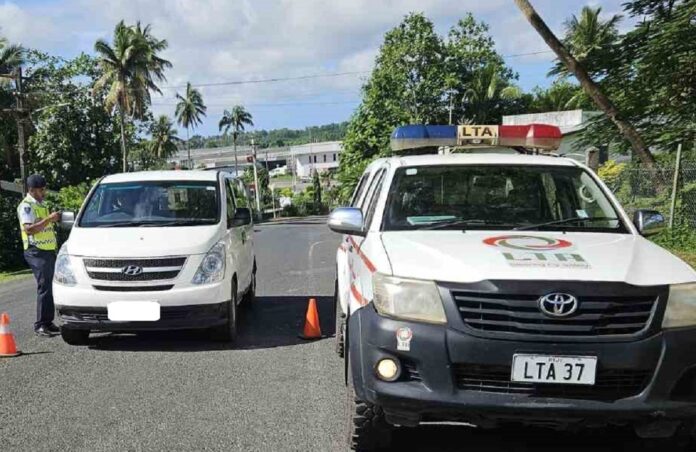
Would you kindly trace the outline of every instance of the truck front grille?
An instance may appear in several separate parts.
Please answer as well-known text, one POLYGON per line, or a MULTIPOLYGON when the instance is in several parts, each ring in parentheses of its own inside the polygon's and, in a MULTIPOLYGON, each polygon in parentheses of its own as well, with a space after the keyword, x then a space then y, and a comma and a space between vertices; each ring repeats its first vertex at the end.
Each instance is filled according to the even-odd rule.
POLYGON ((538 304, 539 295, 492 293, 452 290, 451 293, 464 323, 471 328, 489 332, 549 336, 588 337, 637 334, 647 328, 657 300, 657 296, 622 296, 576 295, 579 303, 577 311, 569 317, 554 319, 542 313, 538 304))
POLYGON ((598 368, 594 386, 584 385, 540 384, 511 381, 511 367, 506 365, 455 364, 453 368, 455 381, 457 389, 471 391, 527 395, 533 397, 565 398, 607 401, 613 401, 637 395, 641 393, 650 381, 652 371, 646 370, 607 369, 598 368))
POLYGON ((170 258, 140 259, 96 259, 88 258, 84 259, 84 264, 88 275, 92 280, 129 282, 142 281, 172 280, 178 276, 186 261, 186 257, 174 257, 170 258), (140 274, 128 274, 125 270, 129 267, 137 267, 141 269, 140 274))

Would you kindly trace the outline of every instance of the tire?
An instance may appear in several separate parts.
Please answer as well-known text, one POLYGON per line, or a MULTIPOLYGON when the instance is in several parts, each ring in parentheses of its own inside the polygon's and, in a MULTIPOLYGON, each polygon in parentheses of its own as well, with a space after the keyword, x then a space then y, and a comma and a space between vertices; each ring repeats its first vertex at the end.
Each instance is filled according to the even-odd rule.
POLYGON ((335 285, 334 299, 335 307, 335 351, 340 358, 344 358, 345 354, 345 336, 346 320, 343 314, 339 300, 338 291, 338 283, 336 280, 335 285))
POLYGON ((393 427, 386 422, 384 412, 380 406, 363 401, 358 398, 355 392, 350 361, 350 353, 347 353, 348 378, 347 387, 347 413, 346 417, 348 422, 348 445, 350 450, 361 451, 372 451, 389 448, 391 443, 393 427))
POLYGON ((216 341, 233 343, 237 336, 237 284, 235 279, 232 284, 231 293, 231 299, 227 302, 228 310, 228 317, 226 323, 211 330, 211 338, 216 341))
POLYGON ((67 344, 75 346, 80 346, 89 345, 89 336, 90 332, 89 330, 81 329, 67 328, 64 326, 60 328, 61 337, 67 344))
POLYGON ((255 301, 256 297, 256 266, 254 263, 254 267, 251 278, 251 281, 246 293, 245 293, 243 302, 246 308, 252 307, 255 301))

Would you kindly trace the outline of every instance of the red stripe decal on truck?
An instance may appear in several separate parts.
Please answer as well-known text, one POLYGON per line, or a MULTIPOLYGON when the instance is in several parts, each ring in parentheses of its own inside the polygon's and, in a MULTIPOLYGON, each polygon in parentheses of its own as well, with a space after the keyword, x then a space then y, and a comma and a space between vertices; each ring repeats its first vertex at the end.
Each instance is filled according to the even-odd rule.
POLYGON ((352 237, 349 236, 349 239, 352 245, 355 249, 357 253, 363 261, 365 264, 368 270, 373 273, 376 272, 376 268, 370 260, 362 251, 359 246, 352 237))

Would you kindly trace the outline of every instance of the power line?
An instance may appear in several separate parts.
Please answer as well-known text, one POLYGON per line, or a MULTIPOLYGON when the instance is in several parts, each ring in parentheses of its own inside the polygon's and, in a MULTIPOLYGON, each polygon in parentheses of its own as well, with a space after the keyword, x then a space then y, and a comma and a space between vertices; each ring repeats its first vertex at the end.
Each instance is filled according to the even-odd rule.
MULTIPOLYGON (((278 103, 268 103, 244 104, 245 106, 250 107, 272 107, 312 105, 331 105, 348 104, 352 104, 360 102, 360 99, 353 99, 355 100, 337 101, 313 102, 300 102, 278 103)), ((177 103, 152 103, 152 106, 175 106, 177 103)), ((207 104, 208 107, 224 107, 230 104, 207 104)))
POLYGON ((543 50, 539 51, 523 53, 506 55, 503 55, 503 58, 511 58, 525 56, 535 55, 549 53, 554 52, 551 50, 543 50))
MULTIPOLYGON (((311 79, 318 78, 337 77, 341 76, 363 74, 371 72, 372 71, 351 71, 347 72, 318 74, 289 77, 280 77, 264 79, 250 80, 243 80, 219 82, 201 83, 192 83, 192 87, 209 87, 235 85, 271 83, 286 81, 311 79)), ((171 89, 186 88, 187 85, 176 85, 172 86, 164 86, 163 89, 171 89)))

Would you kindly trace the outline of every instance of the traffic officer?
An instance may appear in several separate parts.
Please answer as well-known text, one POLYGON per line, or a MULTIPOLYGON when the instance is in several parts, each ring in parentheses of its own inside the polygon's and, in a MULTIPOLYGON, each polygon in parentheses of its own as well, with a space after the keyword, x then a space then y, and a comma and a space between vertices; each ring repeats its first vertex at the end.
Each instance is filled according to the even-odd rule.
POLYGON ((49 213, 49 209, 42 204, 46 191, 46 181, 43 176, 37 174, 27 177, 28 193, 19 205, 17 210, 24 249, 24 256, 32 271, 37 282, 37 318, 33 328, 38 336, 49 337, 60 333, 59 328, 53 323, 54 315, 54 303, 52 291, 52 283, 56 258, 57 239, 53 224, 60 220, 60 212, 49 213))

